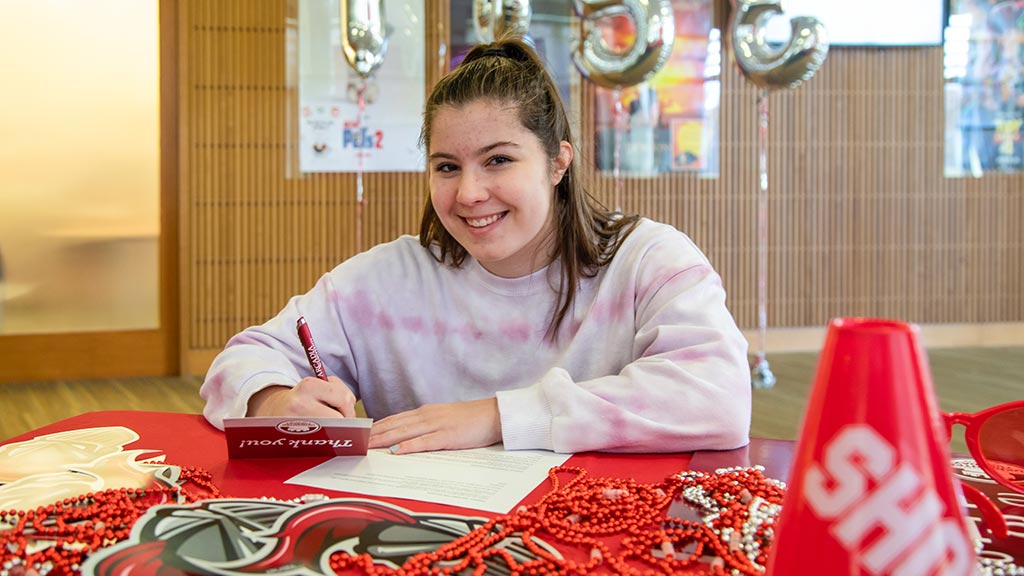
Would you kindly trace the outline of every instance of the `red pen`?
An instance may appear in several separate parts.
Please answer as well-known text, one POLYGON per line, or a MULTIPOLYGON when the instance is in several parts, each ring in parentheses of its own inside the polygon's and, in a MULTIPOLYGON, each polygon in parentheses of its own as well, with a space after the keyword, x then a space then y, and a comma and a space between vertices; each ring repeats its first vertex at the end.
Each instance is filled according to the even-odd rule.
POLYGON ((319 378, 326 381, 328 379, 309 328, 303 317, 299 317, 297 321, 297 333, 309 363, 315 374, 319 378))

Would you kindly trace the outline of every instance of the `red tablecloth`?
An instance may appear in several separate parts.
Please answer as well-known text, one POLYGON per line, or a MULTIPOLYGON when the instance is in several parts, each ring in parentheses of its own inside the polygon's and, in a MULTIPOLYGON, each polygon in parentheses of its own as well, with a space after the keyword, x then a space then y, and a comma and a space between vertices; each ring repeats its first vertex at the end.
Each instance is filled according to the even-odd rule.
MULTIPOLYGON (((216 485, 227 495, 240 498, 268 497, 290 499, 314 492, 334 497, 358 495, 284 483, 289 478, 323 462, 329 458, 297 458, 228 460, 224 434, 207 423, 202 415, 135 411, 102 411, 83 414, 46 426, 3 442, 7 443, 28 440, 41 435, 70 430, 121 425, 138 433, 141 439, 124 449, 149 449, 166 455, 166 463, 181 466, 197 466, 210 472, 216 485)), ((565 465, 585 468, 592 476, 631 478, 644 483, 658 482, 671 475, 687 469, 690 459, 690 454, 661 454, 625 455, 588 453, 573 455, 565 465)), ((400 505, 415 511, 425 509, 477 515, 487 515, 476 510, 460 509, 440 504, 394 499, 400 505)), ((550 490, 545 482, 533 491, 522 503, 528 504, 536 501, 550 490)))
MULTIPOLYGON (((154 455, 163 454, 167 464, 198 467, 211 472, 214 483, 227 495, 238 498, 270 497, 286 500, 312 493, 322 493, 332 498, 356 497, 361 495, 283 483, 289 478, 327 460, 327 458, 305 458, 228 460, 224 434, 208 424, 201 415, 128 411, 91 412, 70 418, 8 440, 1 444, 29 440, 38 436, 70 430, 119 426, 133 430, 140 436, 139 440, 124 447, 130 450, 151 449, 154 455)), ((749 446, 735 451, 688 454, 660 454, 624 455, 587 453, 572 456, 565 465, 585 468, 591 477, 630 478, 642 483, 658 483, 680 471, 691 469, 712 471, 720 467, 763 465, 769 477, 787 479, 795 443, 789 441, 754 439, 749 446)), ((971 470, 964 471, 963 456, 953 460, 959 478, 981 490, 998 504, 1007 519, 1010 529, 1009 538, 986 542, 987 555, 1012 559, 1019 564, 1024 563, 1024 498, 1005 491, 990 481, 974 476, 971 470)), ((479 517, 492 515, 475 510, 417 501, 375 497, 376 500, 387 501, 415 513, 456 514, 479 517)), ((544 482, 522 501, 523 505, 534 503, 550 491, 550 483, 544 482)), ((973 506, 970 511, 972 517, 979 516, 973 506)))
MULTIPOLYGON (((140 439, 124 446, 124 450, 148 450, 139 458, 150 458, 163 455, 165 464, 198 467, 211 473, 213 482, 223 494, 235 498, 253 498, 268 497, 279 500, 289 500, 313 493, 335 498, 366 498, 362 495, 284 483, 288 479, 329 459, 328 458, 228 459, 226 442, 223 433, 209 425, 201 415, 134 411, 105 411, 79 415, 10 439, 2 444, 24 441, 59 432, 117 426, 133 430, 140 439)), ((588 453, 573 455, 565 466, 584 468, 590 478, 610 478, 631 479, 644 484, 657 484, 689 467, 691 454, 657 454, 625 455, 588 453)), ((497 516, 477 510, 397 498, 372 497, 370 501, 389 503, 427 519, 451 515, 480 518, 497 516)), ((114 566, 134 565, 133 570, 173 560, 144 559, 149 545, 134 546, 127 554, 135 556, 103 561, 114 566)), ((535 503, 551 491, 550 482, 545 481, 523 500, 522 505, 535 503)), ((562 550, 580 561, 587 561, 586 551, 562 550)), ((142 532, 159 529, 155 520, 149 520, 142 532)), ((223 511, 212 509, 208 512, 197 512, 198 516, 219 514, 223 511)), ((749 450, 743 450, 732 455, 745 460, 749 450)), ((228 538, 240 542, 246 540, 241 535, 228 538)), ((107 570, 97 571, 106 575, 107 570)))

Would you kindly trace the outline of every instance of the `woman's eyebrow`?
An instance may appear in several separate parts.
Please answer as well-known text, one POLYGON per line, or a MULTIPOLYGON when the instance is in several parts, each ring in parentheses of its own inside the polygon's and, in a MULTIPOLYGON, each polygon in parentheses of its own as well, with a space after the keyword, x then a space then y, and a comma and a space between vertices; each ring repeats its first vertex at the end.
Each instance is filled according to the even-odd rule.
POLYGON ((454 155, 442 152, 436 152, 429 155, 428 159, 432 160, 437 159, 447 159, 454 160, 456 159, 454 155))
POLYGON ((511 147, 518 148, 519 146, 517 143, 509 141, 500 141, 480 148, 477 152, 478 155, 482 155, 487 153, 497 148, 504 147, 511 147))
MULTIPOLYGON (((501 141, 486 145, 478 149, 475 153, 477 155, 483 155, 497 148, 506 147, 520 148, 519 144, 511 141, 501 141)), ((456 156, 452 154, 444 152, 435 152, 428 156, 429 160, 444 159, 457 160, 456 156)))

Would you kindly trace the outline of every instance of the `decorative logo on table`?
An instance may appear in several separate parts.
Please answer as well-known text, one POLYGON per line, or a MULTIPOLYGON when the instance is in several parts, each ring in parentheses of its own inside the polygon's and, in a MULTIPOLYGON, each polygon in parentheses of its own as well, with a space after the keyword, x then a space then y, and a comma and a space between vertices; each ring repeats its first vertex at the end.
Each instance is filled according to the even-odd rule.
MULTIPOLYGON (((955 478, 966 480, 987 484, 998 484, 971 458, 954 458, 951 460, 955 478)), ((1024 479, 1024 468, 1006 462, 990 461, 990 465, 995 470, 1007 478, 1012 482, 1021 483, 1024 479)))
MULTIPOLYGON (((188 505, 155 506, 136 522, 128 539, 92 554, 81 567, 84 576, 112 576, 122 574, 158 574, 162 576, 240 574, 334 575, 329 558, 338 551, 352 556, 368 554, 376 565, 396 569, 417 554, 433 551, 483 526, 487 519, 466 516, 416 513, 385 503, 362 499, 325 499, 304 503, 257 499, 222 499, 203 501, 188 505)), ((494 545, 521 563, 538 558, 537 554, 524 545, 518 534, 494 545)), ((556 556, 560 553, 534 536, 532 542, 539 545, 541 553, 556 556)), ((496 554, 495 559, 486 561, 488 567, 497 570, 508 565, 496 554)), ((441 570, 447 562, 437 563, 441 570)))
POLYGON ((139 435, 129 428, 117 426, 71 430, 39 436, 32 439, 0 446, 0 510, 29 510, 63 499, 114 488, 143 488, 156 485, 175 485, 181 469, 163 463, 164 456, 158 451, 145 449, 125 450, 124 446, 138 441, 139 435))
POLYGON ((290 420, 276 424, 276 428, 283 433, 292 434, 308 434, 313 433, 321 429, 321 425, 315 422, 304 420, 290 420))
POLYGON ((953 458, 951 461, 955 477, 965 480, 988 484, 996 484, 977 464, 972 458, 953 458))

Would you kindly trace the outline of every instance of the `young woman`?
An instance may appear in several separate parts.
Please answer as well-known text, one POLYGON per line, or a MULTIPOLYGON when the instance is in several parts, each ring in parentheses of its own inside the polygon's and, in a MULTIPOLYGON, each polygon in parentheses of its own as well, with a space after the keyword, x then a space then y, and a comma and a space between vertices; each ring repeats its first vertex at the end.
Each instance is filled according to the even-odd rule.
POLYGON ((274 319, 235 335, 212 365, 202 389, 207 419, 218 427, 226 416, 352 416, 358 398, 373 419, 370 447, 388 447, 396 453, 477 447, 503 442, 506 449, 546 449, 560 452, 599 451, 666 452, 736 448, 748 442, 751 396, 745 342, 727 308, 719 275, 690 239, 670 226, 606 211, 578 182, 570 125, 556 87, 532 48, 514 39, 475 47, 461 65, 437 84, 426 105, 421 139, 428 156, 429 191, 419 237, 405 236, 350 258, 322 277, 308 293, 293 298, 274 319), (314 378, 294 329, 299 316, 307 319, 330 379, 314 378))

